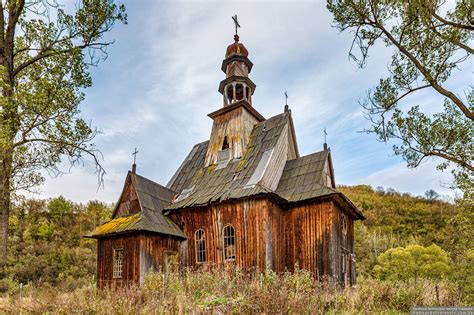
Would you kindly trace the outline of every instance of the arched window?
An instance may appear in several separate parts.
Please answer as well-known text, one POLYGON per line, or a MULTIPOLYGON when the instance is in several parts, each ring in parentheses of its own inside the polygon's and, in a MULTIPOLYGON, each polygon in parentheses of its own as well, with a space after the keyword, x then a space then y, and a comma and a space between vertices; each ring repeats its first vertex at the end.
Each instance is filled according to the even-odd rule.
POLYGON ((228 149, 229 148, 229 144, 228 141, 227 136, 225 136, 223 141, 222 150, 228 149))
POLYGON ((195 233, 195 242, 196 262, 198 263, 202 263, 206 262, 206 252, 205 237, 205 233, 203 229, 198 229, 195 233))
POLYGON ((236 87, 236 100, 238 101, 243 99, 243 85, 241 84, 237 84, 236 87))
POLYGON ((225 261, 230 260, 235 260, 236 255, 235 242, 235 230, 233 226, 229 225, 228 225, 223 228, 224 241, 224 259, 225 261))

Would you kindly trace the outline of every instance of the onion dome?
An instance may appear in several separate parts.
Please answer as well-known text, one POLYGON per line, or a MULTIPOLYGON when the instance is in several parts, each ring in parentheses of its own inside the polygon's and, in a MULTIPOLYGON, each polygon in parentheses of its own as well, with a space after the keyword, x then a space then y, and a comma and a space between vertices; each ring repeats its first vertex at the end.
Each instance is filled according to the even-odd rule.
POLYGON ((248 57, 248 51, 242 43, 239 43, 239 36, 236 34, 234 37, 235 42, 228 46, 226 52, 225 58, 227 58, 234 55, 239 55, 243 56, 248 57))

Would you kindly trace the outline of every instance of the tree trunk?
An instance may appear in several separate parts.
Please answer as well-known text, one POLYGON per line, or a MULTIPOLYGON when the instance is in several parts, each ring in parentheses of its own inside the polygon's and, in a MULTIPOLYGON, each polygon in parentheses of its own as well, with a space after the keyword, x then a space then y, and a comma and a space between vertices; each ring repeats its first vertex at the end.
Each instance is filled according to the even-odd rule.
POLYGON ((9 217, 11 201, 10 197, 10 176, 9 171, 11 167, 11 158, 3 156, 0 156, 0 198, 0 272, 6 264, 7 260, 8 236, 9 217))

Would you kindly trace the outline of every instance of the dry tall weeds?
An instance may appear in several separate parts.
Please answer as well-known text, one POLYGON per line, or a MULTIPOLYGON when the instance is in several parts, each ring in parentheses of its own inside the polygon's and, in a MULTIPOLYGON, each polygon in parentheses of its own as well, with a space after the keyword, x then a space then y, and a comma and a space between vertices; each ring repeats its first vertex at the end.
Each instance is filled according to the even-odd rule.
POLYGON ((411 306, 458 306, 462 305, 454 286, 449 283, 440 283, 439 288, 439 302, 435 292, 435 284, 427 280, 422 280, 415 283, 393 282, 382 282, 368 279, 359 281, 357 287, 343 290, 327 281, 321 282, 314 280, 310 273, 301 270, 279 276, 271 272, 264 274, 250 273, 237 270, 232 273, 218 271, 204 272, 195 272, 187 271, 180 274, 165 275, 160 273, 154 274, 147 278, 142 288, 133 287, 117 289, 97 290, 93 283, 70 292, 63 292, 57 288, 41 288, 27 287, 11 295, 0 297, 0 313, 25 314, 31 313, 66 314, 76 313, 87 314, 150 314, 173 313, 325 313, 331 312, 354 313, 408 312, 411 306))

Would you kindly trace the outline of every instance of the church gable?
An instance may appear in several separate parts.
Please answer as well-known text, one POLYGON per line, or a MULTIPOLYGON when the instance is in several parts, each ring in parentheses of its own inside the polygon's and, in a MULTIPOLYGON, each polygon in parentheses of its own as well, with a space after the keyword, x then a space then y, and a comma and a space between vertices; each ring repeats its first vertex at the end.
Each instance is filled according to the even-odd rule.
POLYGON ((172 191, 152 181, 132 172, 129 172, 125 181, 124 188, 112 215, 112 219, 98 227, 95 231, 86 237, 98 238, 122 233, 144 231, 157 233, 185 238, 184 234, 178 226, 162 213, 163 209, 167 206, 171 204, 173 198, 176 194, 172 191))
POLYGON ((141 210, 137 194, 135 189, 132 183, 131 175, 128 175, 126 179, 125 184, 118 202, 111 218, 126 216, 140 212, 141 210))

